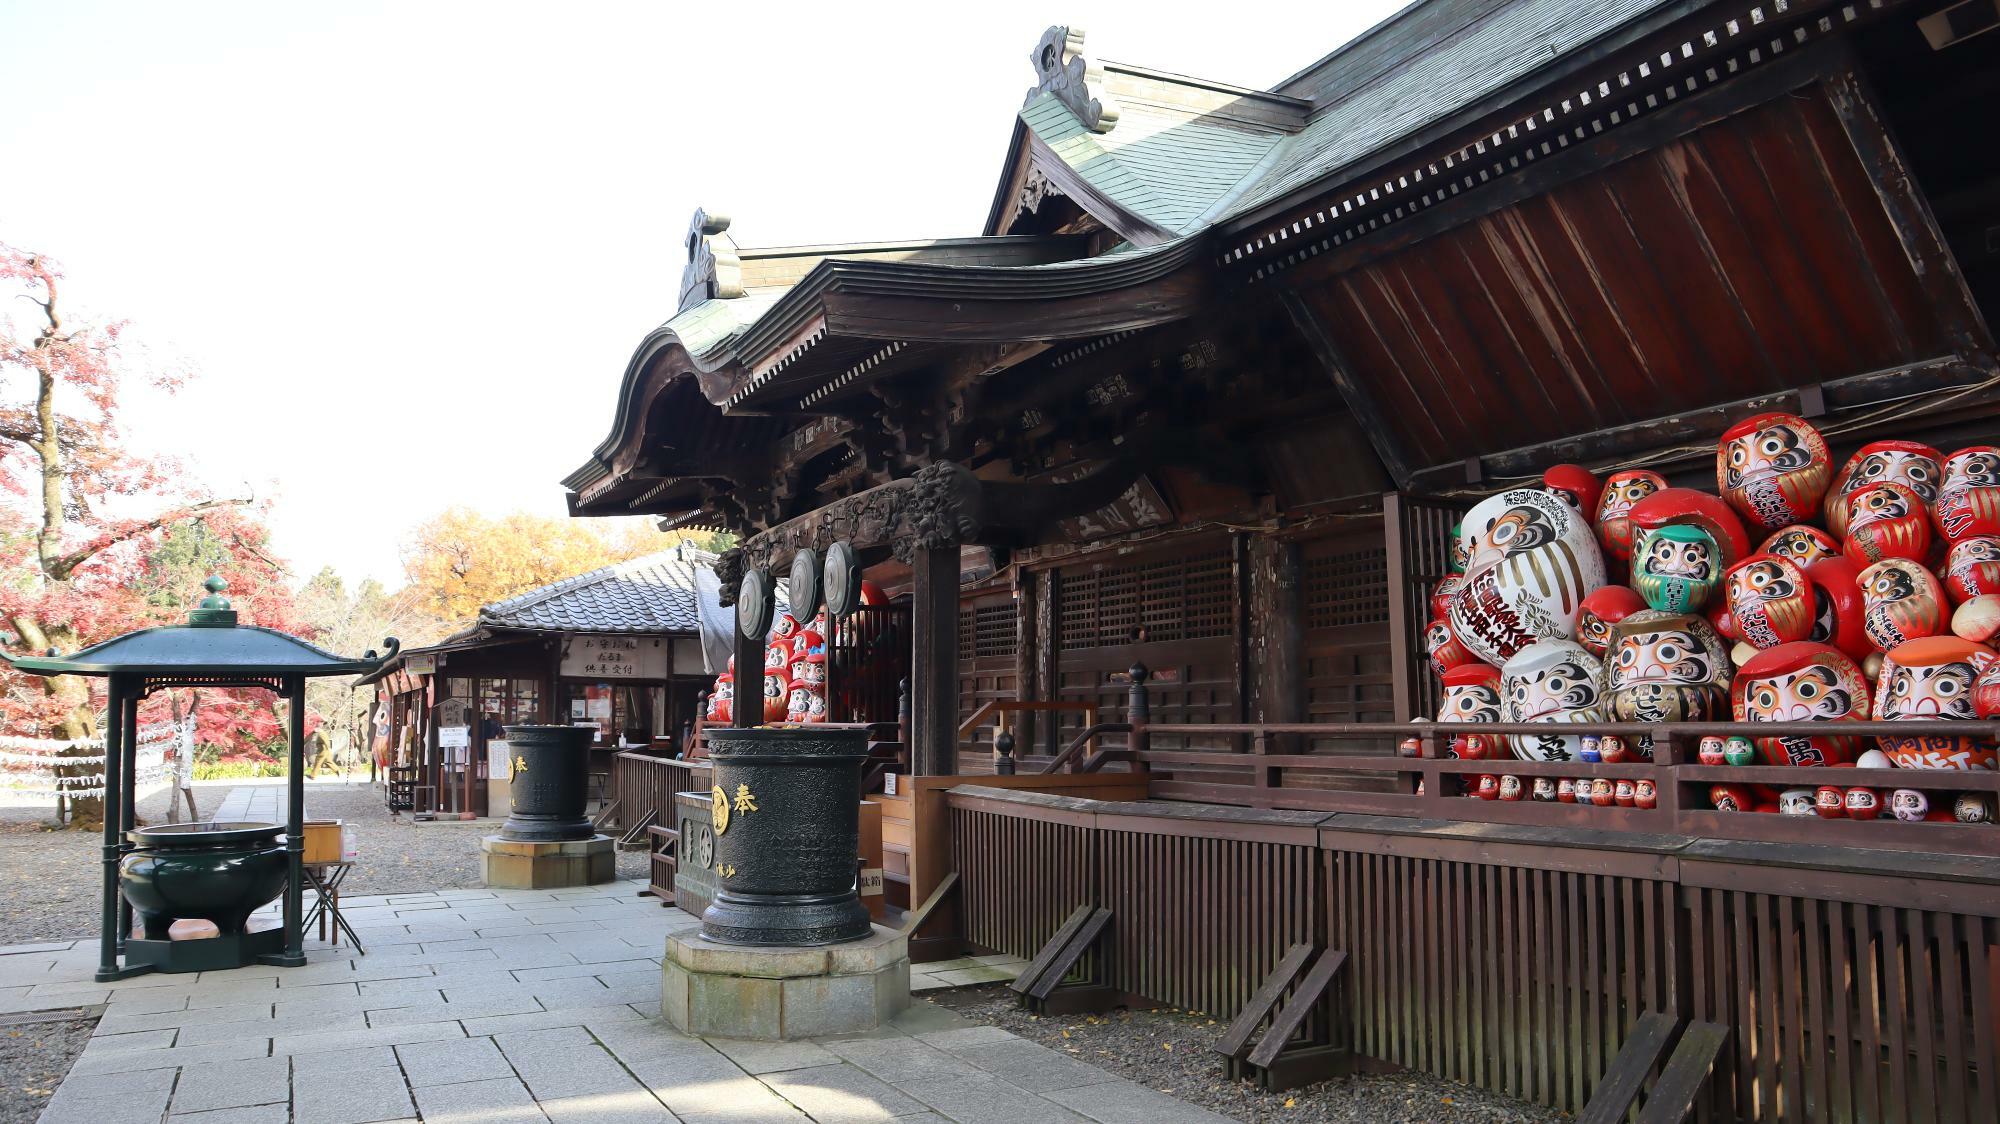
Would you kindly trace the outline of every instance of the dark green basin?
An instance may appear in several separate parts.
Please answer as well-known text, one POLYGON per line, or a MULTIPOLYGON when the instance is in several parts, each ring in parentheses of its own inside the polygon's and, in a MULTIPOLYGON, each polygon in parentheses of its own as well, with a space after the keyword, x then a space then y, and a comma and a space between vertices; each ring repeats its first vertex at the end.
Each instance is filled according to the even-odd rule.
POLYGON ((147 940, 165 940, 175 920, 208 919, 224 937, 243 933, 248 916, 283 892, 287 879, 286 852, 279 825, 241 822, 149 826, 128 832, 126 837, 137 848, 121 860, 121 887, 143 924, 147 940))

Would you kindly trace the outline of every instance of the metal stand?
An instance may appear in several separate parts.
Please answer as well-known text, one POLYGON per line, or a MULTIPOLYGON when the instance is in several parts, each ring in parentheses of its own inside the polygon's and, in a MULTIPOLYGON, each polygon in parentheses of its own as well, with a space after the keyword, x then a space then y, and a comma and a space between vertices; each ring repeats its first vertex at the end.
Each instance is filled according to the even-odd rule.
POLYGON ((355 864, 344 862, 306 865, 303 870, 307 883, 316 896, 302 923, 306 928, 318 923, 319 940, 328 941, 328 923, 330 918, 332 926, 331 944, 338 946, 341 933, 345 933, 357 951, 366 954, 365 946, 342 916, 339 905, 340 887, 355 864))

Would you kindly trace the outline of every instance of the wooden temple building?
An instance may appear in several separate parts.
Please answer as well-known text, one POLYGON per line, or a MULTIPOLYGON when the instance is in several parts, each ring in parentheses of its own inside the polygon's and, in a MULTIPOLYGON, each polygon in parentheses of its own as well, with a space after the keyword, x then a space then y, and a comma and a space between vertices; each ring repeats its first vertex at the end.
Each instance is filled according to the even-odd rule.
POLYGON ((678 754, 691 733, 713 675, 706 670, 701 633, 702 574, 714 557, 686 546, 604 567, 482 607, 475 622, 437 644, 406 649, 358 684, 372 685, 379 757, 388 770, 387 794, 393 808, 423 816, 505 816, 506 770, 496 772, 493 728, 516 724, 587 724, 595 728, 593 772, 608 780, 615 751, 678 754))
MULTIPOLYGON (((1439 703, 1423 640, 1432 589, 1451 570, 1446 533, 1474 502, 1562 463, 1649 470, 1712 491, 1718 436, 1766 410, 1810 418, 1842 461, 1864 442, 1899 437, 1950 450, 2000 439, 2000 150, 1984 123, 2000 84, 2000 15, 1988 0, 1421 0, 1266 91, 1097 60, 1075 30, 1044 34, 979 235, 935 241, 754 249, 737 245, 728 217, 695 215, 677 312, 640 342, 622 376, 610 433, 565 484, 576 516, 643 515, 735 533, 722 588, 751 568, 783 576, 798 549, 848 541, 907 621, 890 675, 907 683, 907 715, 856 705, 836 720, 903 724, 906 899, 937 943, 1042 958, 1041 1002, 1158 1002, 1240 1020, 1222 1046, 1230 1071, 1281 1084, 1353 1066, 1413 1066, 1607 1121, 1642 1100, 1649 1120, 2000 1120, 2000 826, 1719 813, 1705 795, 1718 782, 1785 784, 1787 769, 1697 764, 1692 745, 1728 722, 1654 726, 1651 763, 1460 762, 1425 728, 1417 757, 1397 746, 1439 703), (1656 780, 1656 809, 1463 799, 1459 778, 1500 771, 1656 780)), ((1993 799, 2000 773, 1903 770, 1866 781, 1993 799)))

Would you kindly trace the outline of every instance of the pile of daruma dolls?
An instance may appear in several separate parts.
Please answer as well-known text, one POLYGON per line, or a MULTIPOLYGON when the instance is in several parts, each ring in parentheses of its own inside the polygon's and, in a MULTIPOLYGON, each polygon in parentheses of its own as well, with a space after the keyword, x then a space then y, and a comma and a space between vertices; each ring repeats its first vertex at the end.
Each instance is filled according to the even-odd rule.
MULTIPOLYGON (((1602 480, 1576 464, 1552 467, 1539 487, 1512 488, 1477 503, 1457 526, 1452 545, 1453 572, 1434 592, 1426 646, 1445 687, 1438 722, 1548 722, 1550 733, 1500 738, 1466 733, 1449 741, 1453 756, 1555 762, 1650 760, 1650 741, 1565 733, 1561 725, 1582 722, 1825 722, 1826 735, 1702 740, 1702 763, 1978 771, 1996 769, 1996 745, 1973 737, 1860 737, 1838 733, 1842 721, 2000 719, 2000 580, 2000 446, 1974 446, 1948 454, 1912 441, 1880 441, 1863 446, 1836 471, 1823 436, 1804 418, 1774 412, 1747 419, 1723 434, 1717 454, 1718 495, 1669 483, 1651 470, 1621 470, 1602 480)), ((1707 794, 1718 811, 1989 823, 1995 818, 1990 793, 1966 792, 1940 808, 1914 787, 1884 793, 1829 781, 1782 788, 1718 783, 1707 794)), ((1658 800, 1652 781, 1535 778, 1532 787, 1503 774, 1472 778, 1470 796, 1648 807, 1658 800)))
MULTIPOLYGON (((807 724, 828 722, 826 612, 822 608, 807 627, 786 611, 777 614, 767 639, 761 688, 762 724, 807 724)), ((732 656, 727 669, 714 682, 704 715, 705 724, 729 726, 736 723, 736 664, 732 656)), ((860 603, 864 606, 887 605, 887 597, 875 582, 861 582, 860 603)))

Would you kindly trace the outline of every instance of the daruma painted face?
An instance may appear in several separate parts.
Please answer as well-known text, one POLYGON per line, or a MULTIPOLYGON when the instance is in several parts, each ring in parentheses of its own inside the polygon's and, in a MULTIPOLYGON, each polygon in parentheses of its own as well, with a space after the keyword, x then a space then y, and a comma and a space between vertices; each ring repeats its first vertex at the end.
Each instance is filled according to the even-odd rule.
POLYGON ((1654 610, 1681 612, 1700 609, 1706 604, 1720 580, 1723 565, 1720 550, 1712 537, 1698 526, 1676 525, 1642 532, 1632 563, 1632 585, 1654 610))
POLYGON ((1983 594, 2000 593, 2000 536, 1971 536, 1954 543, 1948 551, 1942 578, 1945 589, 1956 603, 1983 594))
MULTIPOLYGON (((1711 719, 1724 714, 1732 668, 1725 643, 1705 618, 1695 614, 1676 614, 1650 610, 1630 615, 1613 628, 1605 665, 1606 711, 1620 721, 1649 723, 1711 719)), ((1650 758, 1652 747, 1648 737, 1634 739, 1634 748, 1641 757, 1650 758)))
POLYGON ((1572 637, 1582 598, 1605 582, 1601 551, 1581 517, 1563 498, 1545 489, 1511 489, 1480 502, 1462 520, 1460 542, 1467 556, 1466 584, 1451 603, 1449 617, 1453 632, 1476 657, 1498 665, 1535 640, 1572 637))
POLYGON ((1660 474, 1646 470, 1628 470, 1612 474, 1606 481, 1598 503, 1594 522, 1597 537, 1608 558, 1619 562, 1629 561, 1633 549, 1636 529, 1629 520, 1629 512, 1636 503, 1666 488, 1668 483, 1660 474))
MULTIPOLYGON (((1933 720, 1970 721, 1976 717, 1975 690, 1979 677, 1999 659, 1992 649, 1952 636, 1933 636, 1907 642, 1886 654, 1874 702, 1877 715, 1883 721, 1933 720)), ((1876 740, 1898 767, 1934 769, 1994 769, 1995 747, 1972 738, 1927 735, 1906 737, 1882 736, 1876 740)))
POLYGON ((1428 656, 1435 671, 1441 675, 1457 667, 1476 662, 1476 658, 1456 637, 1447 621, 1439 619, 1431 622, 1426 628, 1425 640, 1428 656))
MULTIPOLYGON (((1520 650, 1502 667, 1502 719, 1509 722, 1568 723, 1601 720, 1600 694, 1603 671, 1601 663, 1578 643, 1566 640, 1540 640, 1520 650)), ((1577 759, 1582 745, 1580 736, 1554 733, 1507 736, 1515 754, 1525 760, 1566 761, 1577 759)))
POLYGON ((1973 446, 1956 451, 1945 458, 1942 471, 1943 478, 1933 505, 1933 515, 1937 529, 1947 541, 1956 542, 1975 535, 2000 535, 2000 446, 1973 446))
POLYGON ((1820 433, 1806 420, 1791 414, 1774 413, 1755 416, 1737 424, 1724 434, 1718 447, 1717 478, 1719 491, 1749 523, 1772 531, 1810 518, 1829 486, 1832 470, 1829 452, 1820 433))
POLYGON ((1907 559, 1895 558, 1876 563, 1861 571, 1858 578, 1865 604, 1865 629, 1877 648, 1886 652, 1910 640, 1943 634, 1947 629, 1947 607, 1944 594, 1935 577, 1921 565, 1907 559))
MULTIPOLYGON (((1871 709, 1867 682, 1857 662, 1830 645, 1795 641, 1762 652, 1738 669, 1731 700, 1735 720, 1748 723, 1864 721, 1870 717, 1871 709)), ((1756 738, 1757 749, 1769 765, 1824 765, 1852 761, 1862 751, 1861 738, 1833 735, 1791 736, 1756 738)))
POLYGON ((1933 539, 1931 522, 1926 517, 1928 509, 1919 496, 1903 484, 1883 482, 1856 489, 1847 499, 1849 517, 1844 553, 1860 566, 1888 558, 1907 558, 1921 561, 1929 553, 1933 539))
POLYGON ((1772 533, 1758 548, 1758 553, 1771 554, 1791 558, 1803 568, 1823 558, 1838 556, 1841 552, 1839 540, 1819 528, 1805 525, 1794 525, 1772 533))
POLYGON ((1603 660, 1609 643, 1612 626, 1633 613, 1647 609, 1643 599, 1629 587, 1618 585, 1606 585, 1594 591, 1584 599, 1579 615, 1576 639, 1595 657, 1603 660))
POLYGON ((1453 573, 1442 578, 1433 588, 1430 599, 1432 619, 1443 619, 1448 618, 1451 603, 1458 593, 1465 585, 1463 574, 1453 573))
POLYGON ((1815 606, 1811 586, 1798 562, 1786 557, 1766 554, 1749 556, 1726 573, 1726 594, 1731 619, 1744 640, 1760 650, 1788 642, 1804 640, 1811 635, 1815 606))
POLYGON ((1901 483, 1912 490, 1927 504, 1935 499, 1942 475, 1940 455, 1936 449, 1916 442, 1889 440, 1866 444, 1850 458, 1836 476, 1823 504, 1823 512, 1827 528, 1837 538, 1844 538, 1847 532, 1848 512, 1846 502, 1849 495, 1863 486, 1885 481, 1901 483))
MULTIPOLYGON (((1500 669, 1480 662, 1457 667, 1442 676, 1443 690, 1436 719, 1440 723, 1497 722, 1501 720, 1500 669)), ((1447 751, 1454 757, 1463 756, 1463 738, 1454 738, 1447 751)))

